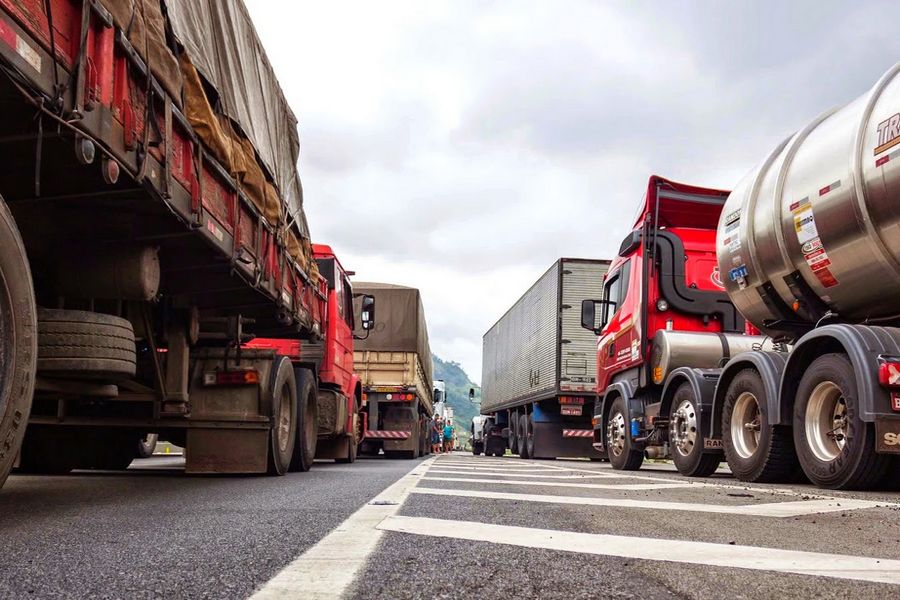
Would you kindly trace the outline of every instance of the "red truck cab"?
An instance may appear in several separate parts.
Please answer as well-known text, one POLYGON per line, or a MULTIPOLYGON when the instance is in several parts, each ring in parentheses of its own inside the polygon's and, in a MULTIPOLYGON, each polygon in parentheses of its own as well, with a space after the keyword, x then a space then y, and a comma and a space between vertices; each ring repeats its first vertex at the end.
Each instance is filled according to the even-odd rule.
POLYGON ((594 447, 606 453, 615 468, 638 469, 645 456, 669 456, 669 446, 683 437, 681 448, 693 464, 693 474, 718 466, 721 453, 717 440, 712 440, 708 423, 701 421, 699 406, 683 412, 691 418, 677 416, 681 405, 673 405, 673 395, 681 380, 666 381, 672 370, 668 368, 665 338, 679 331, 698 335, 701 363, 694 365, 689 359, 684 366, 713 366, 726 354, 729 336, 745 333, 745 322, 725 293, 716 257, 716 229, 728 192, 680 184, 654 175, 649 181, 642 208, 633 229, 624 240, 604 280, 604 298, 583 301, 581 325, 598 333, 598 397, 594 420, 594 447), (706 345, 714 346, 721 353, 713 358, 706 345))
MULTIPOLYGON (((250 347, 275 349, 277 353, 290 358, 297 372, 298 395, 315 399, 299 411, 304 422, 298 429, 303 438, 301 445, 309 449, 316 458, 333 458, 341 462, 355 462, 358 446, 365 432, 365 420, 360 411, 362 403, 362 391, 360 381, 353 364, 355 314, 354 309, 354 297, 350 277, 353 273, 345 269, 329 245, 313 244, 313 253, 320 275, 327 283, 327 297, 322 339, 312 342, 290 339, 257 338, 249 343, 250 347)), ((362 329, 367 330, 374 321, 374 298, 365 295, 362 304, 362 329)))

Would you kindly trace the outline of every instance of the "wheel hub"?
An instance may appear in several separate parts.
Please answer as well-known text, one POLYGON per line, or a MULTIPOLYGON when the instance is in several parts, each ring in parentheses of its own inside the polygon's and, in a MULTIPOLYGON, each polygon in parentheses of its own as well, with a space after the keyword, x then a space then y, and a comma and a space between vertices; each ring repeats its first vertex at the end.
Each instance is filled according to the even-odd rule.
POLYGON ((846 400, 840 387, 830 381, 825 381, 818 384, 813 390, 809 399, 804 420, 804 428, 810 449, 817 458, 824 462, 830 462, 840 455, 847 442, 848 428, 848 419, 846 409, 846 400))
POLYGON ((696 411, 692 402, 688 400, 683 400, 674 413, 671 428, 671 433, 672 443, 678 452, 684 456, 688 456, 693 450, 697 442, 697 437, 698 431, 697 424, 696 411))
POLYGON ((761 430, 761 416, 757 398, 750 392, 743 392, 737 398, 731 420, 730 427, 731 438, 735 450, 741 458, 748 459, 752 457, 758 449, 761 430))
POLYGON ((291 399, 289 391, 285 385, 282 391, 280 399, 280 406, 278 426, 278 447, 281 452, 286 452, 290 439, 290 435, 291 423, 293 419, 291 412, 291 399))
POLYGON ((620 412, 616 412, 609 420, 607 428, 607 436, 609 452, 618 457, 625 452, 626 434, 626 425, 624 416, 620 412))

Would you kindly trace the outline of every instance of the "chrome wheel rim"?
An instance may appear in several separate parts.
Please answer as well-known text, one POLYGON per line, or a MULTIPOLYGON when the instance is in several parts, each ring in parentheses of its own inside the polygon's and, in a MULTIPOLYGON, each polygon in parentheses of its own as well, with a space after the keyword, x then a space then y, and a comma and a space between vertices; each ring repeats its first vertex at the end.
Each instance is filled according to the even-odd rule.
POLYGON ((751 392, 743 392, 737 398, 730 425, 730 431, 734 449, 741 458, 747 459, 752 457, 758 449, 761 429, 761 416, 757 398, 751 392))
POLYGON ((846 402, 841 388, 831 381, 824 381, 816 386, 811 393, 807 407, 804 422, 805 431, 809 447, 816 458, 824 462, 829 462, 837 458, 842 452, 846 442, 848 427, 846 408, 846 402))
POLYGON ((672 443, 677 452, 683 456, 689 456, 695 447, 697 442, 697 435, 698 431, 696 413, 693 403, 689 400, 684 400, 678 406, 674 413, 671 428, 672 443))
POLYGON ((287 386, 283 386, 280 398, 280 405, 278 425, 278 447, 281 452, 286 452, 289 444, 291 423, 293 419, 291 408, 291 399, 290 392, 287 386))
POLYGON ((625 436, 626 432, 626 425, 624 416, 620 412, 616 412, 610 417, 607 428, 607 435, 609 452, 618 457, 624 453, 626 440, 625 436))

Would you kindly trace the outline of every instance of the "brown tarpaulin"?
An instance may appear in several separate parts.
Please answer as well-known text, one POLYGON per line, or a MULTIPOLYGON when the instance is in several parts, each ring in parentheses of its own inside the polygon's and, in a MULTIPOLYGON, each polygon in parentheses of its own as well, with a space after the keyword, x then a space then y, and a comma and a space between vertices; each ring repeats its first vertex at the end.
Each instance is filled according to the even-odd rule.
POLYGON ((126 33, 129 41, 137 53, 149 66, 152 73, 177 105, 181 106, 182 77, 178 62, 166 44, 165 31, 165 22, 159 0, 101 0, 102 5, 110 12, 116 25, 126 33))
POLYGON ((367 282, 353 282, 353 294, 369 294, 375 297, 375 305, 376 325, 366 338, 366 332, 359 330, 355 332, 357 336, 365 338, 354 342, 354 350, 414 352, 418 354, 425 373, 429 390, 433 387, 433 366, 423 305, 418 289, 391 284, 367 282))

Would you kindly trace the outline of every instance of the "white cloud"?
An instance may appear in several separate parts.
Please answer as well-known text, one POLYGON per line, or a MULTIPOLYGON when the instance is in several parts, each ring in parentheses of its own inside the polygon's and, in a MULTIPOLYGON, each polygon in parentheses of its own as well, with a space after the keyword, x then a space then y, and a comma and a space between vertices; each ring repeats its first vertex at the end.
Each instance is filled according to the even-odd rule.
POLYGON ((474 380, 479 381, 481 335, 558 256, 611 257, 626 234, 650 174, 727 189, 789 133, 820 112, 863 93, 900 55, 900 41, 876 14, 893 14, 888 2, 703 2, 629 3, 502 1, 282 2, 247 0, 248 7, 301 127, 301 172, 312 239, 331 244, 360 280, 381 280, 420 287, 425 302, 433 351, 445 359, 460 361, 474 380))

